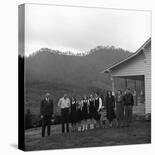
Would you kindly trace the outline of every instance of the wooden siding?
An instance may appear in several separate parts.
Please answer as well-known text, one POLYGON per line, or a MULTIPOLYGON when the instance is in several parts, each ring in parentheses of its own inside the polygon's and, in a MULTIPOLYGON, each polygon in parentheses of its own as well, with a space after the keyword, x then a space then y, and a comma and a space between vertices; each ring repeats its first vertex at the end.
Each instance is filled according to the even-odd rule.
POLYGON ((146 67, 145 72, 145 104, 146 102, 145 107, 145 113, 151 113, 151 44, 149 47, 145 49, 146 55, 146 64, 145 69, 146 67))
POLYGON ((133 76, 144 75, 145 83, 145 113, 151 113, 151 44, 149 44, 144 50, 144 52, 142 52, 138 55, 128 61, 124 62, 122 65, 118 66, 112 70, 111 74, 113 77, 128 76, 133 76))
POLYGON ((144 61, 145 61, 144 56, 145 55, 141 54, 128 61, 117 67, 113 70, 112 71, 112 75, 115 76, 128 76, 139 75, 143 75, 145 74, 145 70, 144 69, 146 65, 144 61))

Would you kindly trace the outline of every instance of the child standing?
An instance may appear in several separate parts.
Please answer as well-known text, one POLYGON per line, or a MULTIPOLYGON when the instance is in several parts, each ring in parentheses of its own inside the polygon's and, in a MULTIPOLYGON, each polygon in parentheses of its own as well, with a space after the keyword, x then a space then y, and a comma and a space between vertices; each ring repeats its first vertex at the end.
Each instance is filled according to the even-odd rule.
POLYGON ((100 112, 99 112, 101 116, 100 119, 100 123, 103 128, 107 128, 108 127, 108 123, 107 116, 106 108, 103 106, 100 110, 100 112))

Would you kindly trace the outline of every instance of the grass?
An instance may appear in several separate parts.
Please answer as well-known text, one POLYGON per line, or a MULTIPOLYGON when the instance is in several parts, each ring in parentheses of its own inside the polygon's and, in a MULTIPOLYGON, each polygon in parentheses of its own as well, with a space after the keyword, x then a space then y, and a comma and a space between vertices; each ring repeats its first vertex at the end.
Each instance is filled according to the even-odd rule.
POLYGON ((41 128, 31 129, 25 131, 25 149, 28 151, 36 150, 57 149, 78 148, 87 147, 108 146, 121 145, 138 144, 142 144, 151 143, 151 124, 150 122, 140 121, 134 121, 130 127, 118 128, 97 129, 81 132, 69 133, 61 134, 61 127, 62 126, 58 125, 51 126, 51 132, 52 132, 51 136, 42 138, 41 135, 41 128))

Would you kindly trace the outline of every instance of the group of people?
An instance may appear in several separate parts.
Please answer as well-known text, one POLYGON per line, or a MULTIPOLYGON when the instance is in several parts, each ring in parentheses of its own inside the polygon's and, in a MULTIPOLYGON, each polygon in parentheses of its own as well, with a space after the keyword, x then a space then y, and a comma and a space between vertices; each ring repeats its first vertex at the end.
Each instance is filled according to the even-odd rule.
MULTIPOLYGON (((71 97, 71 98, 66 94, 61 98, 60 98, 58 102, 58 106, 61 110, 61 115, 62 133, 70 131, 69 124, 70 123, 71 123, 71 132, 80 131, 78 132, 89 130, 96 128, 104 128, 116 126, 114 127, 120 127, 129 126, 131 122, 132 118, 132 111, 134 103, 133 96, 129 88, 128 87, 124 93, 123 94, 121 90, 118 90, 114 97, 111 91, 107 91, 107 93, 104 98, 99 95, 99 93, 95 93, 94 95, 90 94, 89 96, 85 96, 81 99, 76 99, 75 97, 71 97)), ((45 129, 47 125, 47 134, 50 135, 50 130, 51 118, 53 115, 53 102, 50 98, 50 94, 48 92, 45 96, 45 97, 46 98, 41 101, 40 111, 42 120, 42 135, 44 138, 45 134, 45 129)))

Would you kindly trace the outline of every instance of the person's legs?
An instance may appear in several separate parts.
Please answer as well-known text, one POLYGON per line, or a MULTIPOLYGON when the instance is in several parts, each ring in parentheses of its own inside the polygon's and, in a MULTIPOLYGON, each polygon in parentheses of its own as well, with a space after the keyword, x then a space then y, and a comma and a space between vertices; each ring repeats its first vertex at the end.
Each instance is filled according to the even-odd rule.
POLYGON ((105 123, 105 128, 108 128, 109 124, 109 122, 106 118, 105 123))
POLYGON ((65 109, 65 116, 66 128, 67 132, 69 132, 69 109, 65 109))
POLYGON ((103 113, 101 111, 101 116, 99 122, 100 120, 100 127, 103 127, 104 121, 103 119, 104 117, 103 113))
POLYGON ((74 121, 73 127, 75 133, 76 130, 76 123, 74 121))
POLYGON ((117 120, 117 127, 120 127, 121 125, 121 118, 122 120, 121 115, 122 115, 121 106, 119 105, 117 105, 116 115, 117 114, 116 116, 117 120))
POLYGON ((124 115, 124 126, 127 126, 128 113, 127 106, 125 106, 124 109, 125 114, 124 115))
POLYGON ((65 125, 66 124, 62 123, 62 133, 66 132, 65 131, 65 125))
POLYGON ((113 124, 112 120, 113 121, 111 114, 110 113, 109 120, 109 127, 112 127, 113 124))
POLYGON ((46 121, 47 131, 47 135, 50 136, 50 130, 51 120, 51 116, 47 116, 46 121))
POLYGON ((112 128, 112 122, 113 121, 109 120, 109 127, 112 128))
POLYGON ((84 120, 81 120, 81 131, 84 131, 84 120))
POLYGON ((47 128, 47 133, 49 137, 50 135, 50 125, 48 125, 47 128))
POLYGON ((124 123, 123 125, 124 121, 123 123, 124 119, 124 106, 122 106, 121 111, 120 123, 120 127, 123 127, 124 123))
POLYGON ((132 107, 129 107, 129 121, 128 119, 129 125, 132 121, 132 107))
POLYGON ((119 128, 121 124, 121 121, 119 117, 117 117, 117 127, 119 128))
POLYGON ((81 121, 78 121, 77 125, 78 123, 78 127, 77 128, 79 129, 77 129, 80 133, 81 129, 81 121))
POLYGON ((66 128, 67 132, 69 132, 69 123, 67 121, 66 126, 67 130, 66 128))
POLYGON ((88 117, 87 122, 87 130, 89 130, 90 126, 90 117, 88 117))
POLYGON ((61 119, 62 129, 62 133, 66 132, 65 131, 65 126, 64 122, 65 124, 64 113, 64 109, 61 109, 61 119))
POLYGON ((90 120, 89 129, 92 129, 93 123, 93 121, 91 117, 90 120))
POLYGON ((89 128, 89 124, 90 120, 88 118, 86 121, 86 130, 90 129, 89 128))
POLYGON ((50 136, 50 131, 51 119, 49 115, 47 118, 46 127, 47 125, 47 135, 50 136))
POLYGON ((72 129, 74 133, 76 129, 76 123, 74 121, 72 124, 72 129))
POLYGON ((46 136, 45 135, 45 129, 46 127, 45 122, 45 118, 43 118, 42 121, 42 137, 46 136))
POLYGON ((71 122, 71 132, 73 132, 74 128, 74 124, 72 120, 71 122))
POLYGON ((99 128, 101 128, 102 122, 101 123, 100 118, 97 122, 99 128))
POLYGON ((86 121, 84 118, 83 123, 83 131, 85 131, 86 121))
POLYGON ((130 109, 128 105, 126 110, 127 112, 127 128, 129 126, 130 116, 130 109))

